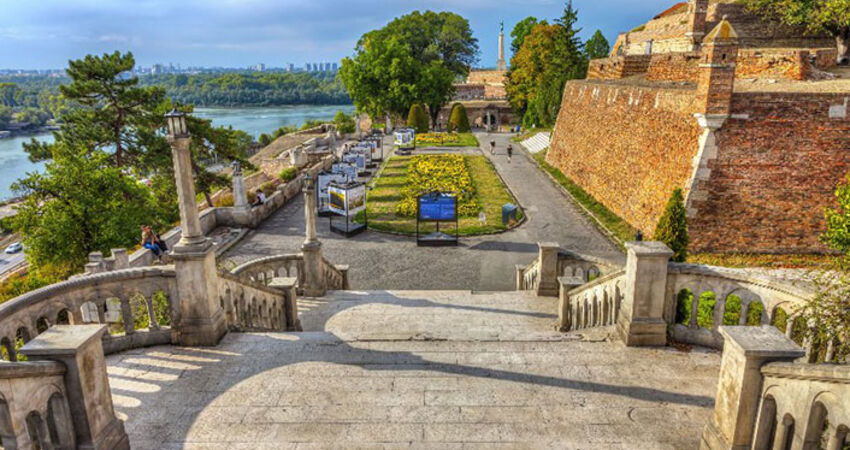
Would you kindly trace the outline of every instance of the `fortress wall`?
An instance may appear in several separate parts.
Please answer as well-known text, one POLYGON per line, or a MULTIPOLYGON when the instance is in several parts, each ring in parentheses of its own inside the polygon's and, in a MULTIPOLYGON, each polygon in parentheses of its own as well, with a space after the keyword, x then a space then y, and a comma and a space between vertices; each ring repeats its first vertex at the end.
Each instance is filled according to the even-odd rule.
POLYGON ((624 57, 613 57, 598 59, 590 61, 588 71, 587 80, 604 80, 619 79, 641 74, 646 72, 650 64, 650 55, 629 55, 624 57))
POLYGON ((817 239, 824 229, 824 207, 834 203, 833 191, 836 185, 850 169, 850 121, 847 116, 850 98, 847 94, 737 93, 733 99, 733 116, 718 133, 718 156, 708 164, 711 171, 707 200, 693 202, 699 213, 690 223, 692 248, 711 251, 780 252, 826 251, 817 239))
POLYGON ((467 80, 467 83, 474 84, 504 84, 505 82, 506 72, 498 70, 470 70, 467 80))
POLYGON ((692 113, 695 109, 695 91, 691 89, 649 88, 632 85, 587 81, 572 81, 567 84, 547 160, 611 210, 650 236, 673 189, 684 186, 691 174, 692 160, 697 153, 700 130, 692 113))
POLYGON ((701 53, 695 52, 683 52, 679 53, 657 54, 652 56, 648 69, 647 76, 647 80, 660 81, 668 81, 698 83, 699 75, 699 66, 701 53))

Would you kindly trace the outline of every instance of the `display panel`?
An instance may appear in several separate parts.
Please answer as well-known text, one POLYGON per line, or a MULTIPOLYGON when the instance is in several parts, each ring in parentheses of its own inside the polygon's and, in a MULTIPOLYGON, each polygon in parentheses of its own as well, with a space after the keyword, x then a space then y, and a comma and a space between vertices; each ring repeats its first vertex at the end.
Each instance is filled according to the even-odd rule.
POLYGON ((441 194, 437 195, 431 194, 419 196, 419 220, 424 221, 452 221, 456 220, 456 197, 451 195, 441 194))

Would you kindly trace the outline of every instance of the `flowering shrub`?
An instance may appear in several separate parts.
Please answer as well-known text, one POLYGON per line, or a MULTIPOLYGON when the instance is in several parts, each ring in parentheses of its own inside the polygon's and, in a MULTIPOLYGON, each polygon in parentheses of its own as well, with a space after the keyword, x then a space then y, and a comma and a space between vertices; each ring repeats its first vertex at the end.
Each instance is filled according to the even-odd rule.
POLYGON ((461 143, 460 136, 456 133, 450 133, 439 132, 435 133, 416 134, 417 143, 424 144, 457 144, 461 143))
POLYGON ((458 203, 458 216, 476 216, 480 210, 480 206, 475 198, 475 189, 464 157, 460 155, 423 155, 413 157, 408 166, 407 176, 405 186, 402 190, 402 200, 397 204, 396 211, 397 215, 412 217, 416 215, 418 199, 419 195, 435 191, 457 194, 458 203))

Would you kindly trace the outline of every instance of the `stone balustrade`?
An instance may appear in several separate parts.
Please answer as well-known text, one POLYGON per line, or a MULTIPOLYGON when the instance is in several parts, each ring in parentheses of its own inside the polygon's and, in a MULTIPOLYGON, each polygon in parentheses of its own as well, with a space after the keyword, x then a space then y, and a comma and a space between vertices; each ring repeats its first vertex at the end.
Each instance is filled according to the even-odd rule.
POLYGON ((219 272, 219 294, 221 305, 227 319, 228 326, 231 330, 240 331, 300 331, 301 327, 297 315, 297 300, 295 290, 296 282, 295 278, 273 278, 266 284, 248 280, 226 272, 219 272))
POLYGON ((110 334, 103 339, 108 353, 130 348, 171 342, 169 325, 176 320, 172 303, 175 298, 176 286, 175 271, 172 265, 121 270, 81 277, 47 286, 20 296, 0 305, 0 342, 4 359, 17 361, 17 348, 55 324, 82 324, 91 323, 110 324, 110 334))
POLYGON ((620 270, 586 283, 582 277, 578 276, 559 277, 559 320, 558 329, 564 332, 599 326, 608 326, 615 325, 623 299, 623 288, 625 281, 625 271, 620 270))
POLYGON ((29 362, 8 362, 0 364, 0 447, 7 449, 68 449, 123 450, 131 448, 122 422, 115 416, 105 363, 102 337, 107 327, 100 325, 61 325, 52 328, 27 343, 20 351, 29 358, 29 362))
MULTIPOLYGON (((289 254, 276 255, 255 259, 238 266, 229 272, 232 274, 264 285, 268 284, 276 277, 296 278, 299 294, 303 294, 300 288, 303 284, 305 270, 303 253, 289 254)), ((322 257, 322 275, 329 290, 343 290, 349 288, 348 265, 334 265, 322 257)))
POLYGON ((722 325, 757 325, 770 324, 778 326, 791 338, 793 326, 798 319, 800 308, 813 293, 775 280, 753 275, 744 271, 701 265, 670 263, 668 269, 665 314, 665 320, 672 325, 670 334, 677 341, 715 348, 723 348, 723 339, 717 328, 722 325))
POLYGON ((702 436, 701 449, 706 450, 732 449, 777 450, 821 449, 842 450, 850 447, 848 436, 850 421, 850 366, 831 364, 809 364, 800 361, 806 352, 773 326, 721 326, 719 330, 724 339, 724 344, 714 413, 702 436))
POLYGON ((517 290, 528 290, 533 291, 542 296, 559 296, 559 287, 558 278, 563 277, 576 277, 588 282, 598 277, 620 269, 620 268, 604 260, 591 256, 581 254, 561 248, 557 243, 538 243, 539 252, 537 258, 526 266, 516 265, 516 282, 517 290))

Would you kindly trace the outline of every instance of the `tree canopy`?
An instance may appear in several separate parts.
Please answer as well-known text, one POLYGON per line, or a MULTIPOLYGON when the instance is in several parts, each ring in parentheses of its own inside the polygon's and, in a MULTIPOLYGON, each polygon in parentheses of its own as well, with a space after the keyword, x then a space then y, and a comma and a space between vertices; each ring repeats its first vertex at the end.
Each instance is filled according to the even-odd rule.
POLYGON ((610 54, 611 48, 609 43, 600 30, 597 30, 594 34, 585 44, 585 51, 587 59, 590 60, 602 58, 606 58, 610 54))
MULTIPOLYGON (((531 32, 535 25, 539 23, 537 17, 529 16, 517 23, 511 32, 511 47, 512 55, 517 53, 521 47, 525 39, 531 32)), ((545 20, 541 23, 545 24, 545 20)))
POLYGON ((828 33, 836 38, 839 56, 838 57, 839 63, 844 64, 850 63, 850 1, 846 0, 743 0, 749 9, 771 19, 777 20, 788 25, 803 26, 811 33, 828 33))
POLYGON ((339 75, 358 111, 367 113, 374 119, 389 113, 398 116, 404 116, 413 103, 427 105, 431 118, 435 121, 440 109, 450 100, 453 93, 453 83, 456 78, 466 76, 478 53, 478 45, 467 20, 460 16, 449 12, 415 11, 392 21, 382 28, 365 33, 357 43, 354 56, 343 59, 339 75))

